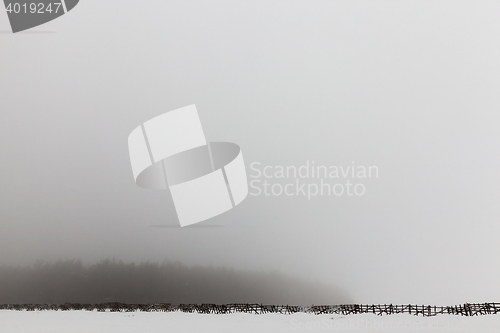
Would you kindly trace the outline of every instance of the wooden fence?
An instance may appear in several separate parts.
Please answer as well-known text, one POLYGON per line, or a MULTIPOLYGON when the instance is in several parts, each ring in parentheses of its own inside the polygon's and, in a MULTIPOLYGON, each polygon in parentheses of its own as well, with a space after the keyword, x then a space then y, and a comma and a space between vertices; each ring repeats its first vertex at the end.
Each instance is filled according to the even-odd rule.
POLYGON ((49 304, 12 304, 0 305, 0 310, 37 311, 49 310, 57 311, 81 310, 107 312, 132 312, 136 311, 149 312, 170 312, 179 311, 191 313, 212 314, 246 313, 259 314, 273 313, 290 314, 296 313, 329 314, 336 314, 345 315, 371 313, 379 316, 405 313, 418 316, 419 315, 426 317, 435 316, 441 314, 468 316, 495 314, 500 313, 500 303, 485 303, 471 304, 467 303, 453 306, 409 305, 376 304, 368 305, 351 304, 341 305, 298 306, 282 305, 244 304, 183 304, 173 305, 168 303, 148 304, 135 304, 113 303, 91 304, 66 303, 57 305, 49 304))

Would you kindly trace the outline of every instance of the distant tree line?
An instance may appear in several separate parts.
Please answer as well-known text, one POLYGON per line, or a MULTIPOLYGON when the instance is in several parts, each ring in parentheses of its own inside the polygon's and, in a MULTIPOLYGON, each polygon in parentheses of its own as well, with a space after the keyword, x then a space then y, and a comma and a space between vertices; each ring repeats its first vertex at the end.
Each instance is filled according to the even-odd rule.
POLYGON ((165 261, 161 263, 147 262, 138 264, 106 259, 96 264, 85 265, 79 260, 60 261, 52 263, 38 262, 31 266, 22 267, 4 266, 0 267, 0 304, 27 304, 101 303, 115 302, 134 304, 170 303, 175 304, 214 303, 219 304, 238 303, 289 304, 300 305, 323 304, 339 304, 351 302, 350 296, 335 288, 285 276, 277 272, 264 272, 242 271, 220 267, 202 266, 189 267, 178 262, 165 261))

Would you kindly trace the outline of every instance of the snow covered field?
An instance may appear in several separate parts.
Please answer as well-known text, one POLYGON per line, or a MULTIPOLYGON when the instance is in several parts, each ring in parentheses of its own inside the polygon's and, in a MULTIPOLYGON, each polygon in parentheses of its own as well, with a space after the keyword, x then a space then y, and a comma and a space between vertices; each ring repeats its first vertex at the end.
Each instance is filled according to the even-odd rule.
POLYGON ((472 317, 465 317, 444 315, 433 317, 420 317, 404 314, 385 316, 379 316, 368 314, 344 316, 336 315, 318 315, 299 313, 291 315, 275 314, 258 315, 239 313, 220 315, 210 315, 176 312, 168 313, 134 312, 130 313, 86 311, 36 311, 32 312, 20 311, 0 310, 0 332, 5 333, 17 332, 34 333, 107 332, 131 333, 144 332, 270 332, 276 333, 285 332, 427 332, 441 331, 446 332, 500 332, 500 315, 491 315, 472 317))

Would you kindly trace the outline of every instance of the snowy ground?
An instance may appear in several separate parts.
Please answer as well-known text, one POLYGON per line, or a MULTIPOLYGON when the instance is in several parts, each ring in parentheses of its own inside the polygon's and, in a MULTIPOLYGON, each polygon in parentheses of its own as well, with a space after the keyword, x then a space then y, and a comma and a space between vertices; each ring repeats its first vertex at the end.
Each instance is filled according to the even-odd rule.
POLYGON ((143 312, 123 313, 76 311, 36 311, 32 312, 0 310, 0 332, 5 333, 18 332, 31 333, 114 332, 124 333, 153 332, 269 332, 277 333, 284 332, 426 332, 440 331, 445 332, 500 332, 500 315, 492 315, 473 317, 466 317, 442 315, 436 317, 426 318, 403 314, 387 316, 379 316, 368 314, 344 316, 334 315, 317 315, 300 313, 291 315, 271 314, 257 315, 240 313, 221 315, 214 315, 192 314, 179 312, 167 313, 153 313, 143 312))

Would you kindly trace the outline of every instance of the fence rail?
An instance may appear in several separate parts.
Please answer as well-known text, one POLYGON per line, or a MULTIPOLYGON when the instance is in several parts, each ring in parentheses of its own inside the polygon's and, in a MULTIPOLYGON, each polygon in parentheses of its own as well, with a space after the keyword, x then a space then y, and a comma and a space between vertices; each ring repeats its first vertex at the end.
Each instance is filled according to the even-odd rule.
POLYGON ((167 303, 145 304, 106 303, 96 304, 66 303, 57 305, 51 304, 10 304, 0 305, 0 310, 37 311, 49 310, 56 311, 84 310, 106 312, 132 312, 136 311, 147 312, 172 312, 179 311, 191 313, 212 314, 246 313, 261 314, 272 313, 291 314, 295 313, 330 314, 339 314, 344 315, 370 313, 381 316, 386 315, 406 313, 412 315, 428 317, 440 314, 467 316, 474 316, 500 313, 500 303, 483 303, 471 304, 467 303, 453 306, 407 305, 380 304, 364 305, 358 304, 301 306, 279 305, 247 304, 181 304, 175 305, 167 303))

